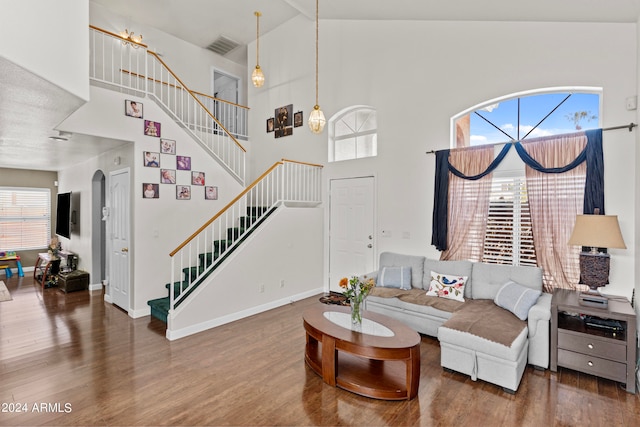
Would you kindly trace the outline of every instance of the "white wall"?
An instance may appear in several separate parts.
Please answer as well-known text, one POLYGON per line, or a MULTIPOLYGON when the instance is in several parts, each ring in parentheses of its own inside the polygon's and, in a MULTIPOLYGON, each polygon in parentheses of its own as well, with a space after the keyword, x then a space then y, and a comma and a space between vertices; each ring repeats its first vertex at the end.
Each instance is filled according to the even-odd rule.
MULTIPOLYGON (((92 262, 92 241, 100 237, 93 235, 92 224, 92 199, 93 195, 92 184, 92 179, 96 171, 101 170, 108 180, 109 172, 133 166, 133 154, 134 144, 123 141, 123 145, 72 167, 58 172, 59 181, 58 192, 62 193, 71 191, 75 194, 79 194, 80 201, 79 214, 79 224, 80 234, 72 234, 70 239, 59 237, 63 248, 77 254, 79 258, 78 268, 91 274, 94 270, 92 262), (121 160, 121 164, 115 165, 113 160, 118 156, 121 160)), ((101 278, 90 275, 90 283, 94 285, 99 284, 101 278)))
MULTIPOLYGON (((238 64, 208 50, 199 47, 152 27, 132 21, 127 18, 116 14, 98 4, 91 2, 89 11, 91 24, 105 30, 118 34, 125 29, 143 35, 143 43, 148 45, 149 49, 161 55, 162 59, 189 89, 207 94, 211 94, 213 78, 212 67, 231 75, 241 77, 241 87, 246 87, 245 66, 238 64)), ((242 98, 239 103, 246 105, 246 98, 242 98)))
POLYGON ((225 323, 320 293, 322 288, 322 228, 323 214, 322 209, 281 207, 270 216, 229 259, 223 266, 215 270, 208 286, 200 286, 195 290, 196 298, 190 298, 176 310, 175 318, 169 320, 170 328, 167 333, 168 338, 173 339, 225 323))
MULTIPOLYGON (((91 86, 91 101, 79 109, 63 123, 64 128, 74 133, 80 133, 131 142, 132 147, 125 152, 112 152, 59 173, 60 191, 81 191, 81 212, 91 212, 91 181, 96 169, 102 169, 107 177, 107 200, 109 186, 108 171, 131 166, 131 206, 132 218, 130 255, 131 259, 131 313, 135 318, 149 313, 148 300, 168 295, 165 286, 170 280, 170 252, 224 206, 241 191, 242 187, 232 178, 180 127, 151 100, 132 97, 109 90, 91 86), (135 99, 144 104, 144 119, 161 122, 161 137, 176 140, 176 154, 191 157, 192 170, 205 172, 206 185, 219 186, 219 199, 214 201, 204 200, 204 187, 192 185, 192 199, 188 201, 176 200, 175 185, 163 184, 159 186, 160 195, 159 199, 142 199, 142 183, 160 183, 160 168, 142 167, 144 151, 160 152, 159 138, 143 135, 144 120, 124 116, 124 99, 135 99), (121 165, 113 166, 113 157, 121 155, 121 165)), ((80 268, 91 271, 91 241, 90 218, 81 213, 81 237, 76 239, 74 235, 66 246, 80 255, 80 268)), ((160 167, 176 169, 176 155, 161 154, 160 167)), ((191 185, 191 173, 187 171, 176 171, 178 184, 191 185)))
POLYGON ((37 75, 55 84, 82 99, 87 100, 89 95, 89 50, 88 39, 89 9, 88 0, 70 0, 53 2, 49 0, 1 0, 0 5, 0 51, 4 57, 37 75))
MULTIPOLYGON (((439 257, 439 253, 430 245, 433 196, 434 156, 424 152, 449 147, 450 117, 482 101, 525 90, 570 85, 604 87, 603 127, 627 124, 636 120, 636 113, 625 109, 625 98, 636 94, 636 24, 461 22, 320 21, 320 104, 327 118, 344 107, 356 104, 372 105, 378 109, 378 158, 327 164, 323 173, 325 182, 333 177, 377 175, 377 252, 389 250, 439 257), (382 229, 392 231, 392 237, 384 238, 379 234, 382 229)), ((307 127, 295 128, 293 136, 275 139, 264 131, 264 121, 281 105, 294 104, 294 111, 304 110, 305 122, 314 103, 314 22, 297 17, 261 38, 261 64, 268 78, 262 89, 249 88, 252 170, 255 174, 280 157, 326 164, 327 154, 327 131, 321 136, 312 135, 307 127)), ((635 170, 636 134, 623 130, 608 132, 604 135, 606 212, 618 215, 628 250, 612 250, 611 288, 630 297, 634 282, 635 234, 635 181, 629 182, 629 171, 635 170)), ((247 52, 250 59, 255 53, 255 44, 247 52)))

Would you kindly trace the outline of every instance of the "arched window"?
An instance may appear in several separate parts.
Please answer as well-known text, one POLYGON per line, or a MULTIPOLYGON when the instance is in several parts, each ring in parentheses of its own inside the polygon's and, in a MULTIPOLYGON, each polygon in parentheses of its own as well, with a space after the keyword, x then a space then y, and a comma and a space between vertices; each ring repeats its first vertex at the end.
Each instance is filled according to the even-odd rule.
MULTIPOLYGON (((547 89, 518 93, 495 99, 479 104, 451 118, 451 148, 458 148, 525 140, 531 138, 565 134, 601 127, 601 88, 572 88, 547 89)), ((504 161, 493 173, 489 195, 488 209, 483 223, 486 227, 484 233, 469 233, 463 247, 482 248, 482 253, 474 260, 489 263, 532 266, 539 265, 539 255, 535 251, 532 215, 524 163, 518 162, 508 162, 504 161)), ((584 175, 571 177, 558 178, 553 187, 564 199, 570 199, 580 192, 584 193, 584 175)), ((462 192, 462 199, 475 200, 478 196, 468 187, 463 186, 452 190, 462 192)), ((554 271, 544 271, 544 282, 546 286, 555 287, 557 283, 554 271)), ((572 265, 578 265, 577 252, 572 265)), ((575 211, 566 215, 575 215, 575 211)))
POLYGON ((481 103, 458 114, 451 119, 451 148, 517 141, 535 137, 569 133, 601 127, 601 88, 587 87, 563 87, 542 89, 512 94, 481 103))
POLYGON ((375 108, 367 106, 359 105, 346 108, 340 111, 330 118, 328 130, 329 138, 328 161, 331 162, 377 156, 377 114, 375 108))

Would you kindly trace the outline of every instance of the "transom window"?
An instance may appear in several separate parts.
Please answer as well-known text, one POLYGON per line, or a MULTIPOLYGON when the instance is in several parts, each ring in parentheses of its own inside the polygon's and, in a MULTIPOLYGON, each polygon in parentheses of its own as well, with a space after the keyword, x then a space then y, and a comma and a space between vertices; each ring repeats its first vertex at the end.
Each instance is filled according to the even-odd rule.
POLYGON ((329 129, 328 127, 329 138, 328 161, 331 162, 377 156, 377 112, 373 107, 363 106, 353 106, 345 109, 335 114, 329 121, 329 129))
POLYGON ((50 190, 43 188, 20 188, 0 187, 0 250, 22 250, 43 248, 47 246, 51 235, 50 190))
POLYGON ((571 133, 581 130, 595 129, 601 127, 601 88, 557 88, 517 93, 482 103, 471 108, 452 118, 452 148, 517 141, 537 137, 571 133))

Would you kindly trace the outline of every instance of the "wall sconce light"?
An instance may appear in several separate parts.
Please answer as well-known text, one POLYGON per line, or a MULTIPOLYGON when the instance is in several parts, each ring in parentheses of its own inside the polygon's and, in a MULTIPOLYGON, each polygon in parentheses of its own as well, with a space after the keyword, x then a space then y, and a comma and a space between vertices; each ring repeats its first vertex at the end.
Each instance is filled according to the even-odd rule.
POLYGON ((316 47, 315 54, 316 58, 315 83, 315 92, 316 96, 315 101, 315 105, 312 110, 309 117, 308 124, 310 129, 313 133, 318 134, 322 133, 324 127, 326 122, 325 116, 319 106, 318 101, 318 33, 318 14, 319 4, 318 0, 316 0, 316 47))
POLYGON ((124 39, 122 43, 126 46, 126 45, 131 44, 134 48, 138 48, 142 43, 143 36, 141 34, 139 35, 135 35, 134 32, 129 32, 128 29, 123 30, 125 31, 120 32, 120 36, 124 39), (129 43, 132 42, 134 43, 129 43))
POLYGON ((262 14, 258 11, 254 12, 254 14, 256 17, 256 65, 252 73, 251 79, 254 86, 259 87, 263 86, 265 81, 265 77, 263 72, 259 64, 259 19, 262 14))

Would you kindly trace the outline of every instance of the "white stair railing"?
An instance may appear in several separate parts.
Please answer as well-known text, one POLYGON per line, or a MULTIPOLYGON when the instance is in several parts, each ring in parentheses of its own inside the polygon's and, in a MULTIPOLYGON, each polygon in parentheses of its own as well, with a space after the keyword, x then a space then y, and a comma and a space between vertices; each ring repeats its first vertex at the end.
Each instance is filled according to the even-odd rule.
POLYGON ((171 253, 171 271, 170 302, 169 316, 178 304, 188 296, 189 292, 210 274, 249 234, 279 206, 283 204, 295 204, 303 206, 315 206, 321 203, 321 176, 322 166, 283 159, 277 162, 218 213, 201 227, 171 253))
MULTIPOLYGON (((124 92, 140 96, 148 96, 152 98, 235 178, 243 185, 245 177, 245 149, 237 140, 200 100, 171 70, 155 53, 148 50, 146 45, 128 41, 115 34, 90 26, 90 79, 97 84, 110 87, 115 87, 124 92)), ((229 111, 227 115, 229 120, 233 112, 229 111)))

